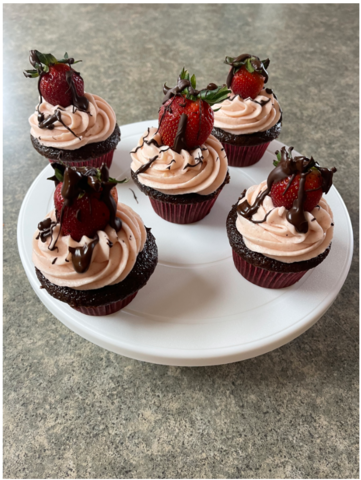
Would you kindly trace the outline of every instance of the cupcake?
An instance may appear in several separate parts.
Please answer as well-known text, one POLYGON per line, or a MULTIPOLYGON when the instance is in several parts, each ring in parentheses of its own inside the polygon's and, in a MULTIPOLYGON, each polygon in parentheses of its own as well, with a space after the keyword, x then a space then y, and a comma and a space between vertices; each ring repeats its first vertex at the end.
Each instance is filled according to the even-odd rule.
POLYGON ((142 136, 136 148, 130 152, 132 160, 131 167, 131 175, 138 188, 149 197, 154 211, 166 221, 181 224, 195 223, 208 215, 225 184, 229 182, 227 156, 222 145, 211 133, 213 127, 214 115, 211 106, 227 98, 229 91, 225 86, 219 87, 210 83, 206 89, 196 91, 196 80, 194 74, 191 79, 187 71, 183 69, 176 86, 171 89, 164 85, 163 91, 165 95, 159 114, 159 128, 149 128, 142 136))
POLYGON ((244 191, 239 200, 232 208, 227 219, 227 230, 229 241, 233 251, 234 264, 243 277, 256 285, 267 288, 283 288, 292 285, 301 279, 305 273, 318 265, 326 258, 330 251, 334 225, 332 211, 322 194, 328 192, 332 184, 332 179, 335 168, 329 169, 320 167, 313 159, 301 156, 292 158, 292 147, 287 151, 285 147, 277 154, 276 166, 271 172, 267 180, 244 191))
POLYGON ((226 150, 229 166, 244 167, 257 163, 263 156, 270 142, 278 137, 281 130, 282 112, 276 96, 270 88, 263 88, 268 80, 267 69, 270 63, 269 59, 262 61, 253 55, 243 54, 236 58, 226 57, 225 63, 231 66, 227 79, 227 85, 232 91, 228 98, 219 105, 214 105, 214 127, 212 133, 223 145, 226 150))
POLYGON ((140 217, 128 206, 117 201, 116 180, 110 178, 107 166, 103 165, 101 169, 81 167, 75 168, 53 163, 55 174, 51 179, 55 181, 56 187, 54 195, 55 207, 38 226, 33 238, 33 263, 42 288, 55 298, 68 304, 73 308, 87 315, 100 316, 111 314, 123 308, 131 302, 141 288, 145 286, 156 267, 158 256, 155 240, 150 230, 145 227, 140 217))
POLYGON ((65 165, 80 167, 99 167, 104 164, 110 167, 115 149, 120 140, 120 130, 116 122, 116 116, 111 106, 103 99, 96 95, 84 92, 84 82, 79 72, 75 71, 72 67, 76 62, 65 53, 63 60, 57 60, 52 54, 44 54, 32 49, 29 59, 34 69, 24 71, 25 76, 31 78, 38 77, 39 103, 36 107, 35 112, 30 116, 29 121, 31 127, 30 134, 32 144, 39 154, 43 155, 51 162, 61 162, 65 165))

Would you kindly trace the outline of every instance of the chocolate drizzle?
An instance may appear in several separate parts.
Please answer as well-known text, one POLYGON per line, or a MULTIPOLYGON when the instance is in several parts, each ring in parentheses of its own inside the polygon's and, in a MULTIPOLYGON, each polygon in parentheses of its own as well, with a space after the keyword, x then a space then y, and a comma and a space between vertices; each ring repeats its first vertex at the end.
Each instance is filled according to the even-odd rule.
POLYGON ((174 142, 173 149, 175 152, 180 153, 182 149, 187 149, 187 145, 185 137, 185 134, 188 117, 185 113, 183 113, 180 118, 174 142))
MULTIPOLYGON (((303 206, 306 194, 305 187, 306 177, 311 168, 317 169, 320 173, 322 177, 322 192, 327 193, 331 187, 333 174, 337 171, 336 168, 327 169, 319 166, 312 157, 310 159, 303 156, 292 157, 292 153, 293 147, 290 147, 287 152, 286 147, 282 147, 281 152, 276 152, 276 154, 280 153, 280 160, 276 167, 271 171, 267 179, 267 188, 258 194, 253 205, 250 205, 247 200, 239 204, 237 208, 238 214, 254 223, 261 223, 265 221, 267 217, 260 221, 256 221, 252 220, 253 215, 257 212, 264 199, 271 191, 273 184, 277 183, 289 177, 289 181, 283 194, 283 196, 290 187, 297 174, 300 175, 300 181, 297 199, 295 199, 292 207, 287 213, 286 217, 289 223, 295 226, 298 233, 307 233, 308 229, 308 224, 303 206)), ((245 195, 246 191, 244 191, 243 196, 245 195)))
POLYGON ((81 141, 81 137, 77 136, 72 129, 69 128, 63 121, 61 117, 61 111, 57 108, 54 113, 50 115, 45 119, 43 114, 39 114, 42 116, 43 120, 39 122, 39 115, 38 116, 38 125, 41 129, 45 128, 50 130, 54 129, 54 124, 57 120, 58 121, 69 131, 76 137, 81 141))
POLYGON ((295 226, 296 230, 300 233, 308 233, 308 224, 303 207, 303 203, 305 198, 305 194, 304 187, 306 179, 307 172, 305 173, 301 173, 300 177, 300 182, 297 199, 295 200, 291 209, 287 213, 286 217, 289 222, 290 223, 295 226))
POLYGON ((201 164, 203 164, 203 158, 204 158, 201 154, 200 156, 195 158, 196 162, 197 163, 193 164, 187 163, 183 169, 184 170, 188 168, 193 168, 201 164))
POLYGON ((139 202, 137 197, 133 189, 129 188, 129 189, 132 193, 134 198, 138 205, 139 202))
POLYGON ((39 223, 38 226, 39 233, 36 239, 40 239, 44 244, 47 238, 47 237, 51 236, 51 240, 50 245, 52 241, 53 231, 57 223, 52 221, 51 218, 46 218, 46 219, 39 223))
POLYGON ((173 158, 169 164, 168 163, 167 169, 170 170, 171 169, 171 165, 174 163, 176 163, 176 160, 174 159, 173 158))
MULTIPOLYGON (((251 207, 247 200, 238 205, 237 210, 238 214, 239 214, 245 218, 253 222, 252 217, 257 212, 263 201, 269 192, 268 188, 258 194, 254 203, 251 207)), ((243 197, 245 195, 246 191, 246 189, 243 193, 243 197)))
POLYGON ((72 255, 72 263, 74 268, 77 273, 84 273, 88 270, 90 265, 93 252, 95 247, 99 243, 99 238, 97 234, 96 238, 89 243, 85 243, 83 247, 69 247, 69 251, 72 255))
POLYGON ((156 156, 152 158, 145 164, 140 167, 135 173, 137 175, 138 175, 145 172, 155 161, 159 156, 160 155, 156 155, 156 156))
POLYGON ((253 99, 252 100, 253 102, 258 104, 262 107, 264 106, 272 100, 269 98, 266 100, 262 100, 259 102, 253 99))
POLYGON ((84 96, 78 95, 75 84, 74 85, 73 76, 74 74, 80 76, 80 74, 72 69, 70 69, 70 70, 66 72, 66 80, 69 86, 71 92, 72 98, 72 103, 77 109, 81 111, 86 112, 89 106, 89 102, 87 98, 84 96))
POLYGON ((116 202, 110 192, 114 186, 114 182, 109 182, 109 169, 104 163, 100 169, 101 173, 101 179, 102 191, 101 195, 100 200, 103 201, 108 208, 110 213, 109 225, 117 232, 121 231, 122 223, 120 218, 116 216, 117 208, 116 202))
POLYGON ((167 87, 165 83, 163 86, 163 91, 164 95, 165 95, 163 99, 162 104, 166 103, 170 98, 177 96, 179 96, 185 88, 189 88, 189 93, 193 95, 198 95, 199 91, 192 88, 191 86, 191 82, 189 80, 178 78, 177 84, 175 87, 171 88, 167 87))

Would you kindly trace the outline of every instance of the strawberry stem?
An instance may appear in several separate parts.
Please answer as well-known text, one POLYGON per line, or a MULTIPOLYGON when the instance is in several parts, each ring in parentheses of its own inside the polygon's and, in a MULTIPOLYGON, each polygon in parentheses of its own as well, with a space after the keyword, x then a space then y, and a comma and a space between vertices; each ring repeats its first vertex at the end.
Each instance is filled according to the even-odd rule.
POLYGON ((189 73, 184 67, 179 76, 176 87, 171 88, 167 87, 165 83, 163 86, 163 91, 165 95, 162 103, 167 102, 171 97, 183 95, 188 99, 193 101, 202 100, 206 102, 211 106, 217 103, 220 103, 226 99, 231 92, 226 85, 218 86, 212 83, 207 86, 207 88, 200 90, 196 90, 196 76, 193 74, 191 78, 189 73))
POLYGON ((81 62, 82 60, 75 61, 74 58, 69 58, 67 51, 64 55, 64 58, 59 60, 54 56, 50 53, 44 54, 36 50, 31 50, 29 56, 29 60, 30 64, 34 67, 34 70, 24 70, 23 73, 25 77, 30 78, 35 78, 44 73, 49 72, 49 67, 56 64, 61 63, 67 64, 70 66, 77 63, 81 62))

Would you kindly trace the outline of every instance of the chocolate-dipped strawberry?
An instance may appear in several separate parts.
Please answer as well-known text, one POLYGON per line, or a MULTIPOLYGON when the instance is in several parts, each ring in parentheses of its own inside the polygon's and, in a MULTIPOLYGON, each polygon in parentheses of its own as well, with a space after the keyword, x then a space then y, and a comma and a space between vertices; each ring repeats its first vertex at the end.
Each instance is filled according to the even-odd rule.
POLYGON ((69 58, 66 52, 63 59, 58 60, 51 54, 43 54, 35 49, 30 52, 29 60, 34 68, 33 70, 24 70, 24 75, 29 78, 39 78, 38 87, 41 102, 42 98, 54 106, 58 105, 65 108, 72 105, 82 111, 86 111, 88 107, 88 101, 84 95, 84 82, 79 72, 75 71, 71 66, 81 61, 75 61, 74 58, 69 58))
POLYGON ((255 99, 263 89, 268 80, 268 74, 267 69, 270 63, 269 59, 261 61, 257 56, 246 54, 242 54, 235 58, 229 57, 225 57, 225 63, 231 66, 226 83, 228 88, 230 88, 235 95, 240 95, 243 99, 250 98, 255 99))
POLYGON ((286 147, 282 147, 281 151, 276 151, 277 159, 274 163, 275 167, 270 173, 267 180, 267 187, 257 198, 253 205, 249 205, 247 201, 240 204, 237 209, 238 213, 252 221, 252 217, 257 211, 267 194, 271 197, 274 207, 284 207, 288 210, 287 215, 287 220, 293 225, 299 233, 307 233, 308 229, 308 222, 305 216, 305 212, 311 212, 318 205, 323 193, 327 193, 332 185, 333 174, 337 171, 334 167, 330 169, 320 167, 313 157, 309 158, 302 156, 292 157, 293 146, 286 150, 286 147))
POLYGON ((182 149, 191 150, 203 144, 209 136, 213 128, 214 120, 214 113, 211 106, 221 102, 227 98, 230 92, 225 85, 219 87, 211 82, 205 89, 199 90, 196 89, 196 79, 195 75, 190 76, 187 70, 183 69, 178 79, 177 85, 171 89, 164 84, 163 91, 165 95, 159 113, 159 131, 164 145, 168 145, 174 150, 178 152, 182 149))
MULTIPOLYGON (((105 229, 108 224, 118 232, 121 228, 121 223, 120 219, 116 217, 116 212, 118 197, 115 186, 119 183, 123 183, 127 180, 118 181, 110 177, 108 169, 104 164, 101 169, 91 168, 93 169, 82 168, 66 167, 61 164, 53 163, 52 165, 55 171, 55 175, 49 179, 54 181, 56 185, 54 196, 54 200, 56 217, 60 225, 60 231, 63 236, 69 235, 76 241, 80 241, 84 235, 90 238, 94 237, 97 231, 105 229)), ((56 248, 56 240, 51 248, 56 248)))
POLYGON ((38 84, 39 102, 34 113, 29 120, 31 127, 31 140, 34 148, 51 162, 60 160, 70 166, 79 166, 100 167, 104 162, 109 168, 112 161, 114 150, 120 139, 120 133, 113 110, 104 100, 97 96, 84 92, 84 81, 79 72, 73 69, 73 65, 79 63, 65 53, 63 58, 58 59, 50 53, 44 54, 36 50, 30 50, 29 60, 33 69, 23 71, 26 78, 38 78, 38 84))

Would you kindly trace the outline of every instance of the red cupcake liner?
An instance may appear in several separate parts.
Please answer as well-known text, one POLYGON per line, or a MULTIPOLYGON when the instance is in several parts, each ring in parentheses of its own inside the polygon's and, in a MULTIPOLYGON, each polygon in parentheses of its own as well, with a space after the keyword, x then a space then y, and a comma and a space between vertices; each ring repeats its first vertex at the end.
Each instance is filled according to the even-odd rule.
MULTIPOLYGON (((99 169, 104 163, 109 169, 111 165, 114 153, 114 150, 113 150, 101 156, 96 158, 91 158, 86 160, 68 161, 59 160, 67 166, 74 167, 83 167, 85 166, 90 168, 94 167, 99 169)), ((53 163, 59 161, 52 159, 48 159, 50 163, 53 163)))
POLYGON ((269 271, 258 267, 256 267, 246 261, 232 249, 234 263, 240 274, 250 282, 261 287, 273 289, 278 289, 285 288, 294 284, 300 280, 307 272, 307 270, 295 273, 286 273, 269 271))
POLYGON ((225 143, 221 143, 225 149, 227 156, 229 166, 240 167, 245 167, 250 166, 258 162, 263 156, 270 142, 269 142, 258 145, 252 146, 237 146, 225 143))
POLYGON ((199 221, 209 214, 220 192, 216 196, 203 202, 191 204, 173 204, 157 200, 149 196, 154 211, 162 218, 169 222, 179 224, 191 224, 199 221))
POLYGON ((105 305, 96 307, 72 307, 76 310, 87 315, 94 316, 104 316, 109 315, 118 311, 124 308, 134 299, 138 292, 138 291, 130 295, 124 299, 105 305))

